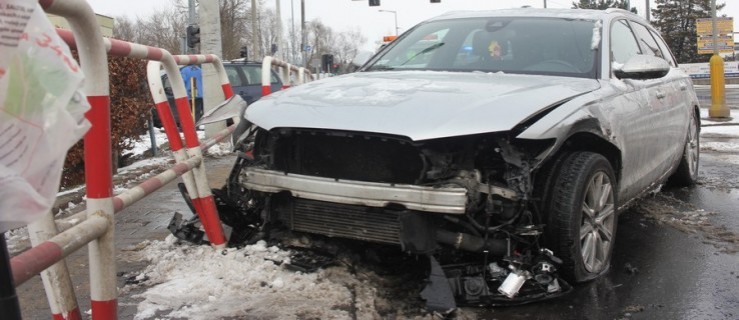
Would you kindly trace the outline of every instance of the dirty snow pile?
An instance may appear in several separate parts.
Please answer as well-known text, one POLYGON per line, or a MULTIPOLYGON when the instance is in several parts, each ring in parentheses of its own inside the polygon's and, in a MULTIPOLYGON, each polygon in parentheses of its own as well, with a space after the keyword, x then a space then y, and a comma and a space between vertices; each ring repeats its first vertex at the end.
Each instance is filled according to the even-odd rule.
POLYGON ((125 290, 132 289, 140 285, 146 286, 146 291, 133 297, 141 299, 135 319, 166 318, 213 319, 228 317, 255 319, 345 319, 349 318, 370 319, 378 317, 374 307, 374 301, 377 290, 348 272, 345 267, 333 267, 308 274, 286 270, 280 262, 289 260, 289 252, 273 246, 268 247, 264 241, 239 249, 230 248, 223 254, 207 246, 198 246, 180 243, 171 235, 162 241, 153 241, 142 247, 141 257, 152 262, 137 278, 141 283, 125 290))
POLYGON ((703 109, 701 109, 701 137, 703 138, 701 142, 701 150, 706 151, 726 152, 727 153, 735 152, 739 151, 739 110, 731 110, 733 119, 723 122, 708 120, 708 109, 703 109))

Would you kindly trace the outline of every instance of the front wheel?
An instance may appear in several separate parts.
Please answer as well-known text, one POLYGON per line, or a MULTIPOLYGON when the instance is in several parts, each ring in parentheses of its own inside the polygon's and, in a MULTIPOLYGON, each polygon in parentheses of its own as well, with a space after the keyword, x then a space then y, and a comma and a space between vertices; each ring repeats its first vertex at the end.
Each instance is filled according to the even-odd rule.
POLYGON ((575 152, 566 157, 560 168, 551 181, 549 202, 548 206, 549 222, 547 229, 548 244, 563 261, 561 270, 564 276, 576 282, 580 282, 594 279, 608 270, 614 243, 617 223, 616 208, 616 181, 610 162, 600 154, 589 152, 575 152))

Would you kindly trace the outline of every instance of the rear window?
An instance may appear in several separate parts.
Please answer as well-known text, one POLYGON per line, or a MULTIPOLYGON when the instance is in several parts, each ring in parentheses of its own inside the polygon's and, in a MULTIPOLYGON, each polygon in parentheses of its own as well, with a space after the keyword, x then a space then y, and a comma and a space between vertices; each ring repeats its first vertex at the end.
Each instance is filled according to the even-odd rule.
MULTIPOLYGON (((245 78, 246 84, 251 85, 261 85, 262 68, 261 65, 232 65, 240 69, 241 69, 245 78)), ((270 80, 271 84, 278 84, 279 80, 274 73, 270 73, 270 80)))
POLYGON ((245 85, 241 79, 237 69, 235 67, 231 66, 224 66, 227 75, 230 83, 233 86, 241 86, 245 85))
MULTIPOLYGON (((227 64, 223 66, 226 68, 226 73, 228 76, 228 81, 230 81, 232 86, 261 85, 262 83, 262 66, 253 64, 227 64)), ((271 84, 279 84, 280 82, 274 72, 270 72, 270 80, 271 84)))

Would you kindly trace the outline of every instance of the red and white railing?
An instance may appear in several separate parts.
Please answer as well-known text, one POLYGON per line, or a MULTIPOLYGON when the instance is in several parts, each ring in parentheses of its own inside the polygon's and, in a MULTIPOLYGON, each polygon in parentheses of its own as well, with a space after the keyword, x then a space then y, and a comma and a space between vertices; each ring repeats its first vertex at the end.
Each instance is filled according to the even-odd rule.
POLYGON ((268 96, 271 92, 271 71, 273 66, 279 68, 279 74, 283 83, 282 89, 286 89, 292 86, 292 73, 296 72, 298 75, 296 83, 298 85, 313 80, 312 75, 309 70, 304 68, 295 66, 271 56, 265 56, 262 62, 262 96, 268 96))
MULTIPOLYGON (((82 319, 64 258, 89 243, 90 288, 92 319, 117 319, 117 296, 114 239, 114 214, 180 176, 187 184, 209 239, 215 248, 224 248, 226 242, 206 177, 202 159, 202 151, 229 136, 235 125, 220 131, 214 138, 202 144, 198 141, 193 120, 190 116, 184 85, 177 64, 212 63, 216 66, 225 98, 231 97, 233 92, 220 59, 214 55, 173 56, 166 50, 102 37, 94 13, 85 0, 40 0, 39 3, 46 12, 65 17, 71 26, 71 31, 58 29, 57 33, 71 48, 78 48, 81 70, 86 76, 84 91, 91 106, 85 117, 93 124, 85 137, 85 162, 87 210, 76 215, 78 223, 58 228, 50 213, 28 227, 33 247, 11 259, 10 264, 15 287, 19 286, 37 274, 41 273, 54 319, 82 319), (113 198, 112 189, 112 158, 110 138, 110 107, 107 53, 111 55, 157 61, 156 66, 163 65, 172 82, 176 105, 185 137, 184 147, 177 130, 172 113, 165 99, 163 104, 158 94, 154 94, 160 116, 163 121, 177 161, 174 167, 113 198)), ((159 87, 162 81, 156 73, 159 87)))

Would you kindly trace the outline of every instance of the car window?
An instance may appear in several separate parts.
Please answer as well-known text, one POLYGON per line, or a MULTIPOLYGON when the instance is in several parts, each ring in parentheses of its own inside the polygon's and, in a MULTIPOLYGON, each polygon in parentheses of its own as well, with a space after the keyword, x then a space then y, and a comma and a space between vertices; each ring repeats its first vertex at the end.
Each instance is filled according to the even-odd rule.
POLYGON ((242 82, 240 75, 239 77, 238 71, 234 66, 230 65, 223 65, 230 83, 233 86, 242 86, 246 85, 242 82))
POLYGON ((657 43, 650 33, 648 29, 643 25, 636 23, 632 22, 631 25, 639 40, 642 45, 643 50, 646 54, 653 55, 660 58, 664 59, 664 55, 659 47, 657 43))
POLYGON ((651 30, 649 30, 650 33, 653 37, 657 43, 661 50, 663 54, 665 59, 669 62, 671 66, 676 67, 677 67, 677 63, 675 61, 674 57, 666 43, 663 40, 660 35, 655 32, 651 30))
POLYGON ((572 19, 523 17, 519 18, 497 18, 468 18, 433 21, 422 24, 411 30, 402 37, 396 40, 366 65, 363 71, 378 71, 400 69, 454 71, 473 71, 555 75, 585 77, 595 77, 595 51, 592 47, 595 21, 572 19))
MULTIPOLYGON (((252 85, 257 84, 261 85, 262 79, 261 80, 262 72, 262 65, 241 65, 240 67, 246 79, 246 83, 252 85)), ((279 81, 275 74, 271 72, 270 75, 270 80, 271 84, 275 84, 279 83, 279 81)))
POLYGON ((617 20, 612 24, 611 35, 611 50, 612 62, 623 64, 631 57, 641 53, 639 46, 626 20, 617 20))

